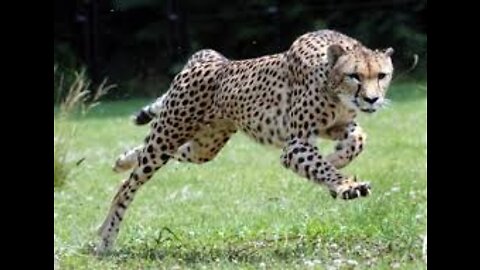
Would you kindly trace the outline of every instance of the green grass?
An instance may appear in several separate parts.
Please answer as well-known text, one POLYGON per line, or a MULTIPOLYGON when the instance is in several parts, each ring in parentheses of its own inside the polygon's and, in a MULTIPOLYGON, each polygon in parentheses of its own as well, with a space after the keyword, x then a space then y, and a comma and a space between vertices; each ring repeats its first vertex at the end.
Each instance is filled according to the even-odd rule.
MULTIPOLYGON (((105 103, 95 108, 87 117, 70 121, 78 127, 76 135, 71 142, 71 160, 86 159, 81 165, 75 168, 65 186, 54 192, 54 249, 56 265, 61 269, 221 269, 229 268, 256 269, 425 269, 421 252, 426 223, 426 85, 422 83, 403 83, 392 87, 390 94, 393 103, 390 107, 372 116, 361 116, 360 123, 369 135, 365 152, 343 171, 371 181, 372 193, 371 197, 351 201, 333 200, 325 189, 308 181, 283 168, 279 162, 280 151, 256 144, 242 134, 237 134, 214 161, 203 165, 183 164, 172 162, 162 169, 142 188, 126 214, 113 255, 98 258, 91 253, 91 245, 97 241, 95 233, 106 214, 111 200, 120 182, 128 174, 116 175, 110 169, 117 155, 123 151, 140 143, 146 134, 148 128, 132 126, 129 116, 149 101, 143 100, 105 103)), ((332 143, 321 142, 320 146, 323 152, 331 151, 332 143)))

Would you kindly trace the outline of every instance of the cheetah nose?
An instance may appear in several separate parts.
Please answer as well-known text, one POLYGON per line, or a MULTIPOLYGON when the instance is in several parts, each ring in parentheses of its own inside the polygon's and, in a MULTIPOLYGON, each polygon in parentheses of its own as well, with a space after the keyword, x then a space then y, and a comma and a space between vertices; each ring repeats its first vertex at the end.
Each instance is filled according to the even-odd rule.
POLYGON ((371 98, 367 97, 362 98, 367 102, 371 104, 373 104, 380 98, 376 97, 371 98))

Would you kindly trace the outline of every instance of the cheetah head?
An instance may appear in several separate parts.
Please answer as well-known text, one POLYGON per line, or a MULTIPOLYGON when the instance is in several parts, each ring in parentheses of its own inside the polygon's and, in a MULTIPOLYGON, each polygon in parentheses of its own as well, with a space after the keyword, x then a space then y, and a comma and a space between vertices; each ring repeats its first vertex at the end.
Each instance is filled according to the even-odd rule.
POLYGON ((328 84, 329 90, 335 94, 347 107, 367 113, 373 113, 386 104, 385 96, 390 84, 393 72, 393 66, 391 56, 395 50, 391 48, 381 51, 377 50, 373 51, 365 48, 360 47, 351 51, 347 51, 338 45, 331 45, 328 49, 327 56, 332 68, 328 79, 328 84))

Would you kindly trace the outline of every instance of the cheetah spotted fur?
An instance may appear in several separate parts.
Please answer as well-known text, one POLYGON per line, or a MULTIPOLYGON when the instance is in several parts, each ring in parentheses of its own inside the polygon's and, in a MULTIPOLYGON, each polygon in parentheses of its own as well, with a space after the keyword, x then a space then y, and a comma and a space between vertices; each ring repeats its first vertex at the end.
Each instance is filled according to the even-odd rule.
POLYGON ((167 92, 153 103, 141 109, 134 120, 137 125, 150 123, 151 129, 143 144, 123 153, 115 163, 114 170, 118 172, 132 170, 127 179, 122 183, 113 199, 107 216, 99 230, 101 240, 96 249, 99 253, 112 249, 123 218, 136 193, 155 173, 171 159, 200 164, 213 160, 234 133, 240 130, 261 144, 272 145, 282 149, 281 160, 283 166, 312 181, 326 187, 334 198, 352 199, 370 194, 370 186, 368 182, 357 181, 356 177, 345 175, 339 170, 347 165, 363 151, 367 136, 355 120, 358 113, 374 113, 387 103, 385 95, 389 87, 393 72, 391 57, 394 49, 374 50, 367 48, 358 41, 341 33, 331 30, 321 30, 302 35, 294 41, 290 48, 284 52, 248 60, 230 60, 214 50, 202 50, 194 54, 183 68, 174 78, 167 92), (322 155, 314 144, 318 137, 336 141, 337 145, 331 154, 322 155))

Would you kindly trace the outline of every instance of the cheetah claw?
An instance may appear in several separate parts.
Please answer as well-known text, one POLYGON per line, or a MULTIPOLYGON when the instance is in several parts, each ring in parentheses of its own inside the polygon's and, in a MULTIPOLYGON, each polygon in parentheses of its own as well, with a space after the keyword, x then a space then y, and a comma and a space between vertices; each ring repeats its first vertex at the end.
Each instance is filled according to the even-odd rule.
POLYGON ((349 184, 344 184, 337 189, 337 191, 333 190, 330 190, 330 194, 335 200, 340 193, 342 199, 347 200, 355 199, 356 198, 361 197, 365 197, 371 194, 371 187, 370 183, 366 182, 358 182, 356 181, 356 177, 354 177, 353 182, 347 183, 349 184))

